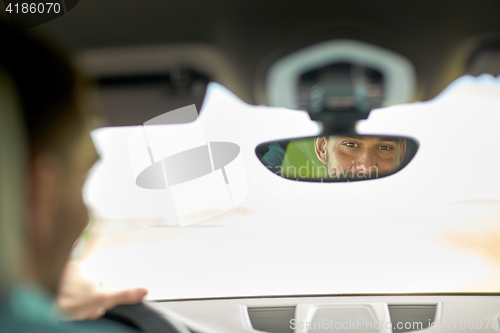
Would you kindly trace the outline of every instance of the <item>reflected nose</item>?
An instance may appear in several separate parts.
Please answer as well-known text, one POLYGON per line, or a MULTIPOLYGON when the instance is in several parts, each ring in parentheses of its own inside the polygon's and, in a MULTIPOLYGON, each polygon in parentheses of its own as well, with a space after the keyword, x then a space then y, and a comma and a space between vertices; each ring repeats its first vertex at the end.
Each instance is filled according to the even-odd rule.
POLYGON ((371 170, 373 171, 377 166, 376 164, 376 160, 375 155, 368 151, 365 151, 358 159, 356 165, 356 170, 359 171, 367 173, 371 170))

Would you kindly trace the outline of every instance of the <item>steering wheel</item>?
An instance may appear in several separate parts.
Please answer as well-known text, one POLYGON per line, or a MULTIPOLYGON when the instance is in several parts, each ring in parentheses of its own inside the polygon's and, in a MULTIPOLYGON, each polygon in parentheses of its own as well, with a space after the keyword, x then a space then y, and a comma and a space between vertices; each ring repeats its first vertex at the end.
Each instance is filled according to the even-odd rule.
POLYGON ((138 303, 140 304, 128 305, 120 305, 106 312, 103 318, 120 323, 121 324, 139 332, 150 333, 190 333, 191 331, 181 323, 177 321, 168 318, 163 314, 155 310, 151 307, 144 303, 138 303))

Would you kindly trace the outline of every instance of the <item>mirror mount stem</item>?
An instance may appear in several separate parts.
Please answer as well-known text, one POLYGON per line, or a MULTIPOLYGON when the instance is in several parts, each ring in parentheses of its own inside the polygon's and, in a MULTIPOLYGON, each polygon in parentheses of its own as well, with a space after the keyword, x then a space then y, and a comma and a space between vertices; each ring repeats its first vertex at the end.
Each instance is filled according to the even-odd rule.
POLYGON ((344 123, 330 124, 320 123, 320 126, 321 130, 320 135, 324 136, 325 135, 349 135, 356 134, 355 126, 356 124, 355 122, 353 123, 344 123))
POLYGON ((370 112, 337 111, 335 112, 324 112, 315 114, 310 112, 309 113, 311 119, 319 122, 321 127, 321 135, 333 135, 356 134, 356 125, 359 120, 363 120, 368 118, 370 112))

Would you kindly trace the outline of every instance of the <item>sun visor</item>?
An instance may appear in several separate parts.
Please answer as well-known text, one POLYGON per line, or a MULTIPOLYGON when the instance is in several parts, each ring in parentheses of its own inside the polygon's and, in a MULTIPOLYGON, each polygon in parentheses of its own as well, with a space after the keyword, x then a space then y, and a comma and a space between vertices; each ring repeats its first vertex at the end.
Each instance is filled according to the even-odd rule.
POLYGON ((113 126, 139 125, 166 112, 179 109, 189 105, 195 105, 197 110, 201 110, 205 96, 208 83, 214 80, 217 71, 232 72, 219 52, 210 46, 198 44, 180 44, 178 45, 110 48, 87 50, 79 54, 74 60, 76 64, 86 75, 97 79, 100 97, 105 109, 108 125, 113 126))

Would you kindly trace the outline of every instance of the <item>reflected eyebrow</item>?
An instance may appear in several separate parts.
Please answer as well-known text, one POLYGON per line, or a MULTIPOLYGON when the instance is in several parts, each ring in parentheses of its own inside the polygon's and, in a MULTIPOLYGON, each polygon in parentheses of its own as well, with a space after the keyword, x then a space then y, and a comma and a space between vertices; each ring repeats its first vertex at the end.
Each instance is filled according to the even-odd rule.
POLYGON ((381 139, 380 137, 381 141, 389 141, 399 143, 401 139, 400 138, 390 137, 381 137, 381 139))
MULTIPOLYGON (((380 141, 388 141, 392 142, 399 143, 401 139, 397 137, 378 137, 380 141)), ((371 136, 339 136, 339 137, 343 138, 347 138, 361 140, 371 136)), ((373 136, 376 137, 378 136, 373 136)))

